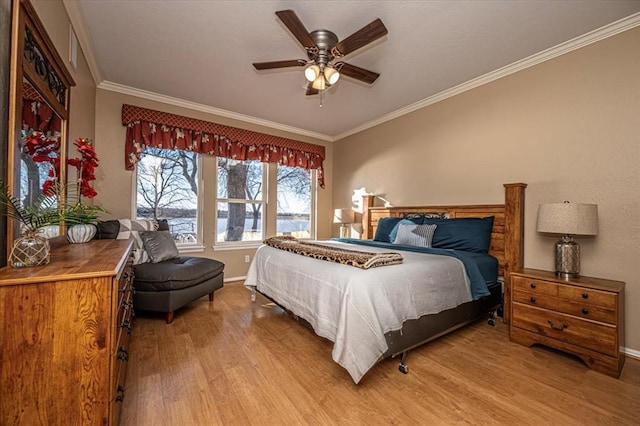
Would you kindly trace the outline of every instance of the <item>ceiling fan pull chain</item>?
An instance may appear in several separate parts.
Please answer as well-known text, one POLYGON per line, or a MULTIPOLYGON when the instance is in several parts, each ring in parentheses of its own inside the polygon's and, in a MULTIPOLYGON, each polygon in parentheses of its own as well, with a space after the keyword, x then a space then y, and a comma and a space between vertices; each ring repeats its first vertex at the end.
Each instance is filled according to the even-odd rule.
POLYGON ((324 90, 320 90, 319 92, 320 98, 320 108, 324 107, 323 106, 323 94, 324 90))

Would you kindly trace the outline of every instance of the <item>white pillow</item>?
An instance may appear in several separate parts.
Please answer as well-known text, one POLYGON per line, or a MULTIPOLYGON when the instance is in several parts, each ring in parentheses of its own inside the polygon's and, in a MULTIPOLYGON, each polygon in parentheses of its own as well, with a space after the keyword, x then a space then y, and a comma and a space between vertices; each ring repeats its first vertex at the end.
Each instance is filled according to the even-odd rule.
POLYGON ((421 225, 411 224, 400 224, 397 235, 393 243, 407 245, 430 248, 435 230, 437 226, 436 224, 430 225, 425 224, 421 225))
POLYGON ((147 219, 136 220, 126 219, 118 219, 120 223, 120 229, 116 239, 127 239, 132 238, 134 241, 134 245, 132 250, 133 260, 133 264, 147 263, 151 260, 149 255, 144 248, 143 242, 139 234, 140 231, 153 231, 158 229, 158 221, 147 219))

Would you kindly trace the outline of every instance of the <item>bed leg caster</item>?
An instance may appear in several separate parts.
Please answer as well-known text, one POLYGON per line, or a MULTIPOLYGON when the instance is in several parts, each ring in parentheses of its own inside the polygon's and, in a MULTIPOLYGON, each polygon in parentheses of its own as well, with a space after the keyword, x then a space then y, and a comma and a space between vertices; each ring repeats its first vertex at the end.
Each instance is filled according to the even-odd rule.
POLYGON ((400 362, 398 367, 399 371, 403 373, 404 374, 408 374, 409 370, 407 365, 406 364, 405 359, 406 361, 407 352, 403 352, 401 355, 401 357, 400 362))
POLYGON ((493 326, 495 326, 495 311, 491 311, 489 314, 488 325, 493 326))

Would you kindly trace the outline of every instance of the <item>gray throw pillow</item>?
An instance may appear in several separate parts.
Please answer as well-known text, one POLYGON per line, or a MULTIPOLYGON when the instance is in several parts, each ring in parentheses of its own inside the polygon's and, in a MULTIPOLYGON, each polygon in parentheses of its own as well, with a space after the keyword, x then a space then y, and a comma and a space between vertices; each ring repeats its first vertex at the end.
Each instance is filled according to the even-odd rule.
POLYGON ((150 258, 152 263, 156 263, 175 258, 179 256, 178 250, 171 234, 167 231, 140 231, 139 234, 143 242, 144 248, 147 252, 150 258))
POLYGON ((407 245, 430 248, 432 245, 432 241, 437 225, 427 225, 405 224, 400 224, 397 234, 397 236, 393 242, 395 244, 400 244, 407 245))

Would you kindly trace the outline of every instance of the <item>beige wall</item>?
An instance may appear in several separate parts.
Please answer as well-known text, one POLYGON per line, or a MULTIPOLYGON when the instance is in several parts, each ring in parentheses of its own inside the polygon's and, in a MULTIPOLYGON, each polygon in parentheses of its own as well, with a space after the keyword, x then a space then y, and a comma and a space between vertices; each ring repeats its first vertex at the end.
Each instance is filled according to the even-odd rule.
MULTIPOLYGON (((331 223, 332 145, 323 141, 275 130, 206 113, 127 95, 98 89, 96 101, 96 145, 101 164, 97 172, 98 181, 95 186, 98 193, 96 203, 106 208, 113 218, 132 217, 132 203, 133 191, 132 172, 125 170, 124 163, 124 152, 125 130, 121 122, 121 111, 123 103, 159 110, 223 124, 276 135, 326 146, 326 160, 324 164, 326 175, 326 189, 318 189, 317 204, 318 227, 317 232, 319 238, 328 238, 331 234, 331 223)), ((225 263, 225 278, 245 277, 249 264, 244 262, 244 256, 248 254, 252 259, 255 249, 245 250, 212 250, 214 223, 214 204, 210 202, 204 204, 204 243, 206 251, 197 255, 215 258, 225 263)), ((216 165, 214 157, 205 157, 203 167, 204 191, 215 191, 215 175, 216 165)), ((270 185, 268 199, 275 199, 275 185, 270 185)), ((271 203, 267 213, 275 214, 275 203, 271 203)), ((267 235, 275 235, 273 227, 267 229, 267 235)), ((270 175, 275 176, 275 166, 270 166, 270 175)))
POLYGON ((537 208, 540 203, 569 201, 597 203, 599 208, 599 236, 580 240, 582 255, 582 274, 626 281, 626 348, 640 352, 640 277, 637 272, 640 255, 640 165, 640 28, 636 28, 467 92, 336 142, 334 149, 334 205, 349 204, 353 189, 363 187, 396 205, 464 203, 500 203, 503 199, 503 182, 524 182, 529 185, 526 191, 525 267, 553 270, 553 246, 557 238, 539 235, 535 232, 537 208))

